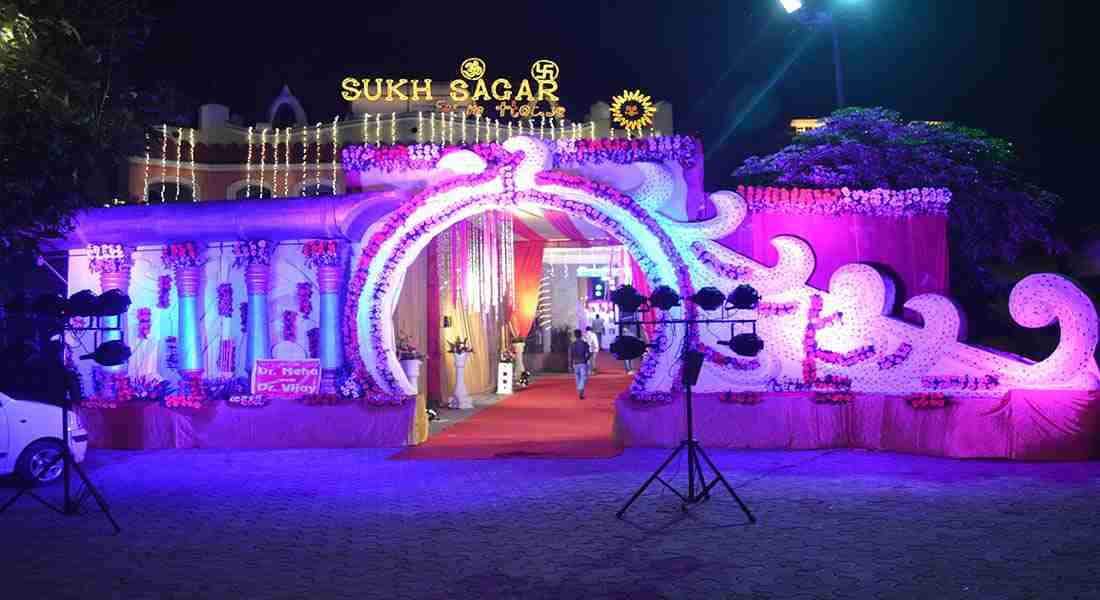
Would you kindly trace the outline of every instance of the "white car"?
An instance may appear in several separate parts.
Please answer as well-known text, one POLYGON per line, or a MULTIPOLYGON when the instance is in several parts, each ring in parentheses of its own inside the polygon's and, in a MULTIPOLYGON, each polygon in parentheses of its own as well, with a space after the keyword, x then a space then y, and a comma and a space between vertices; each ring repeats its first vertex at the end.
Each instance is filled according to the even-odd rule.
MULTIPOLYGON (((62 411, 60 406, 39 402, 14 399, 0 392, 0 476, 14 472, 26 481, 41 484, 57 481, 62 475, 62 461, 56 461, 50 469, 44 469, 60 455, 63 442, 63 434, 61 429, 62 411)), ((84 461, 87 446, 88 434, 76 413, 71 411, 68 420, 71 452, 77 463, 84 461)))

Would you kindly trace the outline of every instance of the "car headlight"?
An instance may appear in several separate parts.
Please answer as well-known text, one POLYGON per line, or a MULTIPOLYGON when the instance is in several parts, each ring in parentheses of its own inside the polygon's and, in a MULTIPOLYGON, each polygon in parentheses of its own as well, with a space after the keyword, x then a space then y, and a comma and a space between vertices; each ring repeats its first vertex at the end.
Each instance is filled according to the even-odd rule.
POLYGON ((83 428, 83 424, 79 416, 76 412, 68 412, 68 430, 71 431, 83 428))

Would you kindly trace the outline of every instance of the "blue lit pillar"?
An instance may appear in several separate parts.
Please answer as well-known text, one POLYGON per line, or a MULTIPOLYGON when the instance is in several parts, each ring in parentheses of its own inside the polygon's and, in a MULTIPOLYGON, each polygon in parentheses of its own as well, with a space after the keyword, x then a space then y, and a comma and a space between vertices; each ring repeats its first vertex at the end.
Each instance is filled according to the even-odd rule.
POLYGON ((255 262, 245 267, 245 281, 248 300, 247 333, 245 365, 245 370, 251 373, 256 359, 265 358, 270 358, 270 348, 269 323, 267 298, 270 282, 270 265, 255 262))
POLYGON ((339 323, 340 315, 339 293, 341 288, 342 268, 337 259, 336 264, 318 264, 317 269, 318 288, 320 297, 320 357, 323 375, 322 380, 323 390, 327 393, 333 392, 335 388, 334 382, 343 364, 342 348, 339 323))
POLYGON ((198 310, 203 266, 180 266, 175 268, 178 298, 179 326, 178 338, 179 358, 179 371, 184 377, 194 379, 201 378, 203 367, 199 329, 198 310))

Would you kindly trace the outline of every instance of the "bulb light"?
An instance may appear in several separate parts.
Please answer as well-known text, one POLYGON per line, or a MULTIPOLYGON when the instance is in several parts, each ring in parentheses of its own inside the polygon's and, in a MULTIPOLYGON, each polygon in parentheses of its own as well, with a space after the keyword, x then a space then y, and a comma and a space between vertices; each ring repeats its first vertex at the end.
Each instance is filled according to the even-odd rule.
POLYGON ((259 184, 261 197, 265 182, 266 150, 267 128, 261 130, 260 143, 260 175, 259 184))
POLYGON ((331 166, 332 172, 331 180, 332 180, 333 195, 336 195, 337 181, 337 175, 338 139, 338 126, 339 116, 335 116, 332 127, 332 162, 331 166))
POLYGON ((253 128, 249 127, 247 134, 247 142, 248 146, 246 168, 246 198, 250 198, 251 190, 251 172, 253 136, 253 128))
POLYGON ((164 186, 163 181, 167 171, 167 163, 166 159, 167 153, 167 124, 162 124, 162 147, 161 168, 160 172, 161 178, 161 202, 163 203, 167 201, 164 193, 164 186))

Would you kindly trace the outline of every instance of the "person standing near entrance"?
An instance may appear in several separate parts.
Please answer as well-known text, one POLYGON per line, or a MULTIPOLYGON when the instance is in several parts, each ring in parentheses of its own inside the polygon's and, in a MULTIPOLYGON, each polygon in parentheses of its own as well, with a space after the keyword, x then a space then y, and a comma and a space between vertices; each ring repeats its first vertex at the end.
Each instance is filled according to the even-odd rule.
POLYGON ((584 340, 590 345, 590 353, 588 362, 589 366, 589 374, 596 374, 596 357, 600 348, 600 342, 598 337, 591 326, 585 328, 584 340))
POLYGON ((582 333, 580 329, 574 329, 574 340, 569 347, 569 361, 571 369, 575 372, 576 384, 579 398, 584 399, 584 391, 588 376, 588 364, 590 352, 589 344, 582 333))
POLYGON ((596 314, 591 326, 593 331, 596 335, 598 341, 597 348, 599 349, 603 349, 602 345, 605 332, 605 323, 600 314, 596 314))

